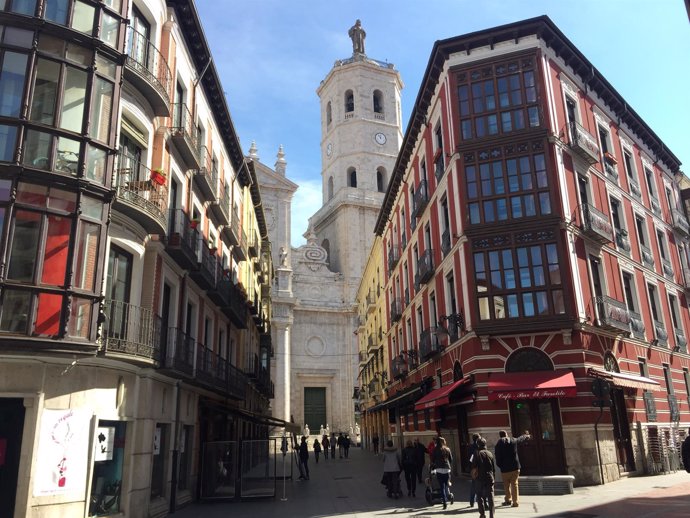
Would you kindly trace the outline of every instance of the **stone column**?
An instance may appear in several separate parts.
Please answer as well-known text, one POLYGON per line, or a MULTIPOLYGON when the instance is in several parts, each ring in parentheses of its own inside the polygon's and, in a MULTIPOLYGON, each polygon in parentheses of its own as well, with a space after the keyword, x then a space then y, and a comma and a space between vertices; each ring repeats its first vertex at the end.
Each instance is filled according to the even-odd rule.
POLYGON ((291 391, 290 382, 290 360, 291 352, 290 325, 282 322, 278 322, 272 321, 276 331, 276 368, 274 416, 285 421, 290 421, 291 412, 290 401, 290 395, 291 391))

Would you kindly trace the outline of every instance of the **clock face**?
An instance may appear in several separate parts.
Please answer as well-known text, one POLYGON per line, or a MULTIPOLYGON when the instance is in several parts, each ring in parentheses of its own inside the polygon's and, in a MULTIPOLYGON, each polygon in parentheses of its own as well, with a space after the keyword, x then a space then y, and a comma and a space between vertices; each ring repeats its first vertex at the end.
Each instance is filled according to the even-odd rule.
POLYGON ((329 158, 332 154, 332 143, 328 143, 326 150, 327 155, 329 158))
POLYGON ((387 139, 386 138, 385 134, 384 134, 380 132, 378 133, 376 133, 374 137, 377 144, 381 145, 385 144, 387 139))

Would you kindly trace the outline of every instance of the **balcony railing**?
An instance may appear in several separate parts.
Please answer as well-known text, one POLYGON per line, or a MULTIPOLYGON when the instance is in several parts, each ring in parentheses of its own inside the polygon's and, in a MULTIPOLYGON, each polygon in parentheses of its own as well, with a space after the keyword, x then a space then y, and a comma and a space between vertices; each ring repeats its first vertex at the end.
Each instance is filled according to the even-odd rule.
MULTIPOLYGON (((238 225, 237 232, 238 244, 233 247, 232 252, 237 261, 247 261, 248 257, 247 243, 248 244, 246 232, 238 225)), ((234 225, 234 219, 232 224, 234 225)))
POLYGON ((581 228, 584 234, 595 241, 601 243, 611 243, 614 239, 614 233, 612 225, 604 213, 587 203, 580 205, 581 213, 581 228))
POLYGON ((599 148, 596 139, 585 128, 575 121, 570 121, 570 146, 576 153, 587 161, 590 165, 599 162, 599 148))
POLYGON ((602 328, 627 332, 631 331, 630 330, 631 317, 626 305, 622 302, 606 296, 598 296, 593 300, 597 309, 599 324, 602 328))
POLYGON ((165 234, 167 229, 166 215, 168 194, 166 184, 162 185, 152 180, 152 171, 134 157, 121 150, 117 158, 117 166, 113 175, 113 186, 116 192, 114 209, 128 216, 137 222, 150 234, 165 234))
POLYGON ((169 211, 168 228, 168 233, 166 245, 166 251, 183 269, 188 270, 195 268, 198 262, 197 255, 198 248, 201 241, 197 223, 193 223, 182 209, 172 209, 169 211))
POLYGON ((645 339, 645 327, 644 322, 642 316, 638 313, 629 310, 630 322, 630 327, 632 334, 635 338, 641 339, 645 339))
POLYGON ((170 94, 172 82, 172 74, 167 62, 156 46, 143 34, 137 31, 130 25, 128 31, 127 53, 124 72, 125 78, 133 84, 146 98, 150 103, 156 116, 170 116, 170 94))
POLYGON ((415 276, 415 283, 417 286, 417 291, 419 291, 419 287, 433 278, 433 275, 435 270, 433 258, 433 249, 427 249, 420 255, 417 265, 417 272, 415 276))
POLYGON ((672 265, 670 261, 669 260, 662 257, 661 259, 662 267, 663 272, 665 277, 671 280, 675 279, 674 278, 674 273, 672 265))
POLYGON ((225 313, 238 328, 243 329, 247 329, 247 319, 248 313, 246 303, 247 297, 240 288, 240 286, 231 282, 229 288, 231 293, 230 300, 230 305, 225 309, 225 313))
POLYGON ((640 250, 643 264, 651 268, 653 268, 655 264, 654 258, 652 253, 650 249, 644 245, 640 245, 640 250))
POLYGON ((218 194, 209 206, 210 212, 218 224, 222 226, 230 225, 230 196, 227 185, 226 185, 218 189, 218 194))
POLYGON ((215 375, 213 367, 213 351, 211 350, 201 343, 196 343, 196 356, 194 374, 196 380, 207 386, 215 386, 215 375))
POLYGON ((246 399, 246 389, 248 381, 246 375, 239 369, 228 361, 227 366, 227 394, 235 399, 242 400, 246 399))
POLYGON ((391 366, 392 366, 391 373, 393 379, 403 379, 408 375, 409 371, 409 367, 408 363, 406 359, 403 355, 399 355, 392 359, 391 366))
POLYGON ((200 159, 198 137, 198 132, 190 110, 186 104, 177 102, 172 105, 172 122, 169 128, 172 142, 174 142, 187 167, 191 169, 198 169, 200 166, 200 159))
POLYGON ((194 175, 194 183, 206 199, 213 202, 217 200, 219 179, 217 166, 212 157, 210 150, 205 146, 201 146, 199 154, 200 156, 200 166, 194 175))
POLYGON ((427 182, 424 178, 423 180, 421 180, 414 193, 414 217, 419 218, 421 217, 428 203, 429 199, 427 186, 427 182))
POLYGON ((389 275, 400 260, 400 248, 395 245, 391 245, 388 249, 388 265, 389 275))
POLYGON ((431 327, 426 329, 420 334, 419 351, 420 358, 424 361, 442 352, 443 348, 437 335, 438 327, 431 327))
POLYGON ((627 255, 630 255, 631 249, 630 239, 629 238, 627 229, 617 229, 615 232, 616 238, 616 242, 618 249, 627 255))
POLYGON ((234 246, 238 246, 241 240, 240 233, 240 223, 239 214, 236 207, 234 207, 231 212, 230 220, 230 224, 223 227, 222 232, 224 236, 228 241, 230 245, 234 246))
POLYGON ((402 307, 401 302, 397 297, 391 302, 390 309, 390 317, 392 322, 396 322, 400 320, 402 316, 402 307))
POLYGON ((160 359, 161 319, 150 309, 140 307, 123 301, 107 299, 105 305, 105 311, 106 319, 104 325, 104 332, 106 348, 106 354, 110 355, 114 353, 123 355, 124 359, 136 360, 151 363, 157 363, 160 359))
POLYGON ((178 328, 170 327, 167 333, 167 339, 161 364, 161 368, 167 370, 187 376, 193 376, 195 343, 194 339, 178 328))
POLYGON ((686 237, 690 236, 690 226, 687 219, 681 210, 673 208, 671 212, 672 216, 673 228, 682 234, 686 237))
POLYGON ((367 351, 371 351, 376 348, 376 343, 373 335, 369 335, 367 338, 367 351))
POLYGON ((189 272, 190 277, 204 290, 210 290, 215 288, 216 282, 217 256, 212 252, 207 241, 201 240, 197 257, 198 261, 196 268, 189 272))
POLYGON ((441 239, 441 246, 443 257, 446 257, 450 251, 451 247, 451 240, 450 229, 446 228, 442 234, 441 239))
POLYGON ((259 256, 260 250, 260 242, 256 235, 252 235, 250 239, 249 237, 248 250, 249 256, 255 258, 259 256))

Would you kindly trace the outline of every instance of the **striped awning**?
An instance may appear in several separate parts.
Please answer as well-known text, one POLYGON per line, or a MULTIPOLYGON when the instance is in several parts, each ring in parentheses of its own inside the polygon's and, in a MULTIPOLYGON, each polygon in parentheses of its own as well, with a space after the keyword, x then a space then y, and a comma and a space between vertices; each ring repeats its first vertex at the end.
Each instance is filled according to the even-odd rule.
POLYGON ((650 378, 629 373, 623 373, 611 372, 595 368, 588 368, 588 374, 590 377, 601 378, 607 380, 613 385, 619 387, 631 388, 655 391, 661 388, 659 383, 650 378))

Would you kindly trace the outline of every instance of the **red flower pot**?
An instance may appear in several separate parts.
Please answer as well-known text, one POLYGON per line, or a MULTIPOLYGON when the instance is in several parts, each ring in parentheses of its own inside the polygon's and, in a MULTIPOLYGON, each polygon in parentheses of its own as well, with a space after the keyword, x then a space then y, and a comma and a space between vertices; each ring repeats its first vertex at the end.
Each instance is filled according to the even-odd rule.
POLYGON ((155 171, 151 171, 151 175, 150 177, 153 182, 158 185, 165 185, 167 179, 165 174, 162 173, 154 170, 155 171))

